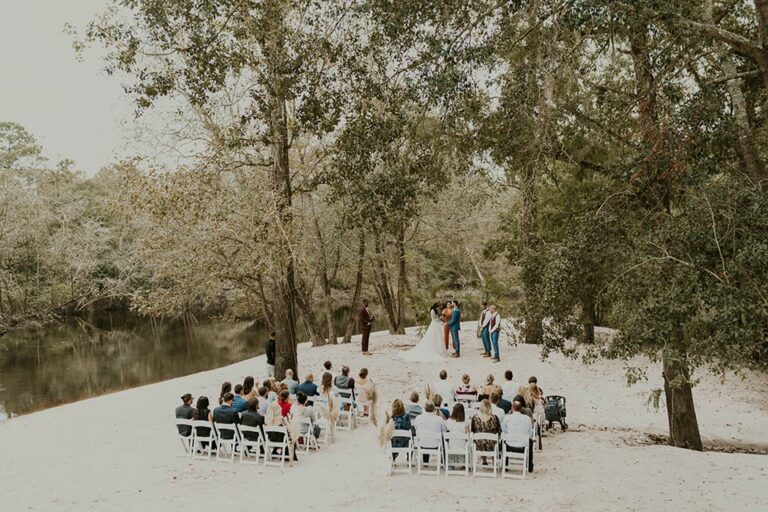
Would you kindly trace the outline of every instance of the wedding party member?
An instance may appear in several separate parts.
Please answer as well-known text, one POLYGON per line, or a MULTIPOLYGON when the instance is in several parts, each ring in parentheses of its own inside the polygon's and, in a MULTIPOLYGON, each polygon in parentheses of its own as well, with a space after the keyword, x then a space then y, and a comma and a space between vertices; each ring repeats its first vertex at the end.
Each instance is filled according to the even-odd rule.
POLYGON ((480 336, 484 350, 483 357, 490 357, 491 344, 489 330, 489 323, 491 315, 487 302, 482 302, 483 309, 481 312, 478 324, 479 328, 480 336))
MULTIPOLYGON (((222 405, 214 409, 213 414, 213 420, 215 423, 230 424, 239 424, 240 420, 240 417, 238 413, 232 406, 234 395, 231 393, 226 393, 222 398, 222 405)), ((230 430, 226 430, 219 433, 222 439, 232 439, 234 436, 234 432, 230 430)))
POLYGON ((232 405, 236 412, 241 413, 247 410, 247 401, 243 395, 243 387, 241 384, 237 384, 234 389, 235 396, 232 405))
POLYGON ((522 405, 518 402, 513 402, 512 407, 512 413, 506 416, 502 424, 502 430, 504 434, 510 434, 516 437, 520 438, 520 443, 506 443, 508 450, 518 453, 524 453, 525 449, 524 441, 525 439, 529 444, 527 467, 528 466, 527 472, 533 472, 533 451, 534 451, 532 435, 532 426, 531 419, 526 415, 522 413, 522 405))
POLYGON ((454 353, 450 356, 456 358, 460 357, 460 337, 459 339, 461 318, 460 309, 460 303, 457 301, 453 301, 454 306, 451 315, 449 325, 454 348, 454 353))
POLYGON ((497 312, 496 308, 493 304, 490 308, 490 315, 489 326, 490 342, 493 348, 494 353, 493 362, 500 362, 499 342, 498 344, 500 334, 501 320, 500 316, 497 312))
POLYGON ((368 299, 363 299, 362 303, 362 307, 359 313, 360 329, 362 334, 361 341, 361 347, 363 355, 372 355, 368 350, 369 346, 369 340, 372 327, 374 320, 374 315, 370 312, 368 299))
POLYGON ((453 303, 449 300, 445 305, 445 307, 442 312, 443 322, 443 332, 445 349, 446 351, 449 349, 450 327, 450 322, 452 314, 453 307, 453 303))
POLYGON ((266 345, 266 357, 267 377, 274 377, 275 371, 275 359, 276 347, 275 332, 272 332, 268 341, 266 345))
POLYGON ((281 382, 287 386, 290 394, 295 395, 297 387, 299 386, 299 382, 294 379, 294 375, 293 370, 287 369, 285 373, 285 379, 281 382))
MULTIPOLYGON (((192 406, 193 398, 189 392, 181 396, 182 404, 175 409, 175 419, 184 419, 189 420, 193 418, 194 410, 192 406)), ((179 434, 187 438, 192 432, 192 427, 187 425, 177 425, 179 434)))

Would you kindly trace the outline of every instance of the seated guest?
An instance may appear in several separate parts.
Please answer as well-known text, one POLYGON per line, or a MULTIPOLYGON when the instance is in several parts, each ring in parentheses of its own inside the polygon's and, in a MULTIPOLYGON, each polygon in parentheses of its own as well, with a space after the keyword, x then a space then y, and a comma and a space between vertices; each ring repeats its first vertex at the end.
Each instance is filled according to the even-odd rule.
POLYGON ((337 376, 334 380, 334 384, 337 389, 342 390, 339 394, 346 398, 350 398, 350 396, 353 400, 355 396, 354 392, 355 388, 355 384, 354 379, 349 377, 349 372, 350 370, 348 366, 343 366, 342 369, 341 374, 337 376), (345 393, 346 390, 350 390, 345 393))
POLYGON ((513 372, 510 370, 506 370, 504 375, 505 381, 501 384, 502 392, 502 398, 507 401, 511 403, 516 393, 516 388, 513 382, 513 372))
MULTIPOLYGON (((315 438, 319 437, 320 432, 320 428, 317 424, 318 419, 316 411, 312 406, 307 405, 308 396, 299 391, 296 398, 296 402, 293 404, 291 413, 293 418, 298 418, 302 419, 307 418, 311 420, 313 428, 313 434, 315 438)), ((309 434, 306 425, 303 425, 299 435, 303 436, 309 434)))
POLYGON ((250 376, 246 376, 243 382, 243 390, 242 392, 243 396, 247 401, 258 396, 258 391, 255 387, 255 382, 254 377, 250 376))
MULTIPOLYGON (((454 397, 454 388, 447 379, 448 375, 446 370, 441 370, 439 374, 439 381, 435 383, 431 390, 433 394, 438 394, 445 399, 449 401, 453 401, 454 397)), ((436 406, 440 407, 442 404, 435 403, 436 406)))
MULTIPOLYGON (((400 430, 411 431, 412 425, 410 416, 406 412, 403 402, 399 399, 395 399, 392 404, 391 416, 394 424, 394 430, 400 430)), ((391 441, 392 447, 399 448, 407 447, 409 441, 407 438, 399 437, 393 437, 391 441)), ((396 458, 398 454, 394 454, 394 458, 396 458)))
POLYGON ((492 374, 488 374, 485 386, 482 386, 478 391, 478 400, 489 399, 492 393, 498 391, 500 395, 503 389, 499 386, 494 383, 494 377, 492 374))
POLYGON ((293 370, 287 369, 285 373, 285 379, 281 382, 286 385, 288 390, 290 394, 295 395, 297 389, 299 385, 298 381, 294 380, 293 370))
POLYGON ((420 398, 418 392, 415 391, 410 394, 410 402, 406 408, 406 412, 412 421, 423 412, 422 408, 418 403, 420 398))
POLYGON ((470 377, 467 373, 462 376, 462 384, 453 392, 457 400, 461 400, 468 401, 477 399, 478 393, 477 389, 470 385, 470 377))
POLYGON ((267 389, 267 398, 269 402, 273 402, 277 399, 277 395, 279 391, 277 387, 277 384, 275 380, 271 378, 268 378, 263 381, 262 385, 267 389))
POLYGON ((297 387, 297 391, 302 393, 309 397, 313 397, 319 395, 318 388, 316 384, 314 384, 314 377, 311 373, 306 376, 306 380, 302 384, 297 387))
MULTIPOLYGON (((441 435, 447 431, 446 423, 444 419, 436 413, 436 408, 434 404, 431 400, 426 400, 424 407, 425 413, 420 415, 414 419, 412 424, 415 429, 417 436, 427 433, 433 433, 441 435)), ((437 439, 433 441, 422 442, 421 445, 426 448, 438 448, 441 441, 437 439)), ((423 455, 424 462, 429 462, 429 455, 423 455)))
MULTIPOLYGON (((200 421, 206 421, 210 422, 213 421, 212 413, 209 408, 209 399, 205 396, 200 396, 197 401, 196 406, 193 412, 193 420, 200 421)), ((195 433, 197 437, 207 437, 210 435, 211 427, 195 427, 195 433)), ((204 442, 202 447, 207 448, 207 442, 204 442)))
POLYGON ((243 385, 237 384, 234 389, 235 394, 232 406, 239 414, 247 410, 247 401, 243 395, 243 385))
POLYGON ((324 402, 329 403, 332 397, 333 391, 333 377, 330 372, 326 372, 322 375, 320 391, 319 394, 323 399, 324 402))
POLYGON ((533 440, 531 439, 532 433, 532 420, 521 412, 522 408, 521 404, 516 401, 512 403, 512 413, 506 416, 502 424, 502 429, 503 433, 519 438, 521 442, 506 442, 508 450, 518 453, 524 453, 526 439, 529 445, 527 467, 528 465, 528 472, 533 472, 533 440))
MULTIPOLYGON (((265 418, 264 426, 278 426, 287 428, 288 424, 288 420, 283 416, 282 409, 279 403, 280 399, 269 404, 265 418)), ((266 434, 270 441, 275 442, 279 442, 283 440, 284 434, 277 432, 270 432, 266 434)), ((297 460, 297 457, 295 449, 295 441, 293 442, 289 441, 290 450, 293 454, 293 461, 297 460)), ((273 453, 278 452, 275 448, 273 453)), ((290 436, 290 431, 288 435, 290 436)))
POLYGON ((512 402, 514 407, 514 403, 517 402, 521 404, 521 412, 526 415, 530 416, 532 415, 532 411, 527 405, 525 399, 522 395, 519 394, 514 397, 512 402))
POLYGON ((464 404, 460 403, 455 403, 451 414, 446 423, 447 431, 450 432, 462 432, 466 433, 469 432, 469 423, 466 422, 464 404))
MULTIPOLYGON (((490 401, 486 399, 481 401, 476 415, 472 417, 470 424, 471 433, 488 433, 499 434, 501 431, 500 423, 497 416, 492 411, 492 407, 490 401)), ((491 440, 480 440, 475 442, 475 446, 480 451, 493 451, 496 446, 491 440)), ((482 456, 482 463, 486 465, 486 458, 482 456)))
MULTIPOLYGON (((182 404, 175 409, 175 419, 184 419, 189 420, 193 418, 194 410, 192 406, 193 397, 189 392, 181 396, 182 404)), ((177 425, 178 431, 181 436, 188 437, 192 432, 192 427, 187 425, 177 425)))
MULTIPOLYGON (((505 415, 510 413, 512 405, 512 402, 504 399, 502 395, 499 395, 498 401, 493 405, 495 405, 503 410, 505 415)), ((493 403, 493 394, 491 397, 493 403)))
POLYGON ((501 399, 501 395, 500 392, 496 391, 491 394, 490 400, 492 405, 492 411, 498 418, 500 423, 502 422, 506 413, 498 404, 501 399))
POLYGON ((292 406, 290 399, 290 394, 287 389, 281 390, 281 392, 277 400, 277 404, 278 404, 281 410, 281 414, 284 418, 288 417, 292 406))
MULTIPOLYGON (((238 424, 240 421, 240 417, 232 405, 235 396, 231 393, 226 393, 222 398, 222 405, 214 409, 213 414, 213 420, 215 423, 230 424, 238 424)), ((223 439, 232 439, 235 434, 231 431, 226 431, 220 432, 220 437, 223 439)))
POLYGON ((224 382, 222 385, 218 402, 220 406, 221 405, 223 401, 223 396, 228 393, 231 393, 232 389, 232 384, 229 382, 224 382))
POLYGON ((269 404, 268 395, 268 389, 263 386, 258 389, 259 407, 259 413, 265 416, 267 408, 269 404))
POLYGON ((438 394, 434 394, 432 398, 432 402, 436 405, 436 413, 440 415, 445 420, 447 420, 450 414, 450 412, 447 407, 440 407, 443 402, 442 396, 438 394))
MULTIPOLYGON (((265 422, 265 418, 259 411, 259 401, 256 397, 247 402, 248 407, 246 411, 241 414, 241 425, 252 427, 262 427, 265 422)), ((244 432, 243 434, 246 440, 253 441, 258 440, 258 434, 254 432, 244 432)))
POLYGON ((323 375, 327 372, 331 373, 333 379, 334 377, 335 379, 335 373, 332 368, 332 364, 331 361, 326 361, 323 363, 323 367, 320 372, 319 375, 323 375))

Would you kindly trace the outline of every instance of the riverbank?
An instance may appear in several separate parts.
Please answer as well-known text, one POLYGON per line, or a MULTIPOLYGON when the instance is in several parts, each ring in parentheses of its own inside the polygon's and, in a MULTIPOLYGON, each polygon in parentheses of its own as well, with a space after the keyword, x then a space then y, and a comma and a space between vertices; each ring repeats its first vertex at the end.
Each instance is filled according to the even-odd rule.
MULTIPOLYGON (((300 346, 300 373, 316 372, 327 358, 337 366, 348 364, 354 373, 364 364, 379 387, 381 404, 424 388, 444 366, 454 382, 466 371, 479 383, 490 371, 500 379, 504 369, 512 369, 519 384, 536 374, 545 393, 567 396, 569 432, 554 431, 544 439, 544 451, 535 453, 536 472, 525 482, 494 479, 383 476, 383 460, 373 427, 367 426, 350 433, 340 432, 334 445, 302 459, 296 466, 279 469, 189 460, 181 456, 171 417, 180 395, 186 392, 216 399, 221 381, 239 382, 247 375, 264 376, 264 356, 220 368, 33 413, 0 424, 0 489, 3 493, 3 510, 142 511, 182 509, 190 511, 250 507, 269 510, 289 510, 302 507, 320 511, 349 508, 368 511, 411 510, 622 510, 668 510, 687 511, 760 510, 768 500, 768 456, 713 452, 697 453, 659 445, 647 446, 648 434, 666 434, 666 413, 645 407, 648 391, 660 385, 660 368, 649 364, 649 382, 626 388, 622 362, 602 361, 588 367, 557 355, 542 363, 535 346, 504 347, 500 365, 481 358, 474 338, 465 341, 464 357, 438 365, 403 363, 397 354, 415 344, 415 328, 402 337, 374 332, 371 341, 373 356, 365 357, 359 354, 359 336, 351 344, 320 347, 300 346)), ((694 391, 701 430, 706 441, 757 446, 768 443, 768 377, 748 372, 744 380, 731 375, 724 381, 706 374, 694 391)), ((465 324, 465 337, 473 332, 471 324, 465 324)))

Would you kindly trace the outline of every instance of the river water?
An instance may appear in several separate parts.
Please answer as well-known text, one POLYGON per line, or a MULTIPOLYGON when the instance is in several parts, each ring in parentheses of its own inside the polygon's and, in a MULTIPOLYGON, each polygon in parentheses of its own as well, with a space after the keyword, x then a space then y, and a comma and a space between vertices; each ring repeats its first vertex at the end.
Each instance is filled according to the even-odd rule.
MULTIPOLYGON (((268 326, 242 322, 207 321, 203 322, 161 322, 131 314, 103 312, 86 318, 70 319, 62 324, 41 329, 11 332, 0 338, 0 420, 70 402, 219 367, 263 354, 269 331, 268 326)), ((335 323, 340 331, 346 321, 348 312, 339 309, 336 313, 335 323)))

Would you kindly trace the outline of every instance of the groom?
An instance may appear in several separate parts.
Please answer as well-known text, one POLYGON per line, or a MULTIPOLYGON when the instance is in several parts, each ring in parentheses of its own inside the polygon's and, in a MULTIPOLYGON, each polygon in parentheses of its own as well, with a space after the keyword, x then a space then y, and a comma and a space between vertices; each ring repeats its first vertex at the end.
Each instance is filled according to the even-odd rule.
POLYGON ((454 306, 449 323, 448 324, 451 334, 455 351, 450 357, 459 358, 460 356, 460 341, 459 337, 461 317, 460 310, 460 303, 457 301, 453 301, 454 306))

